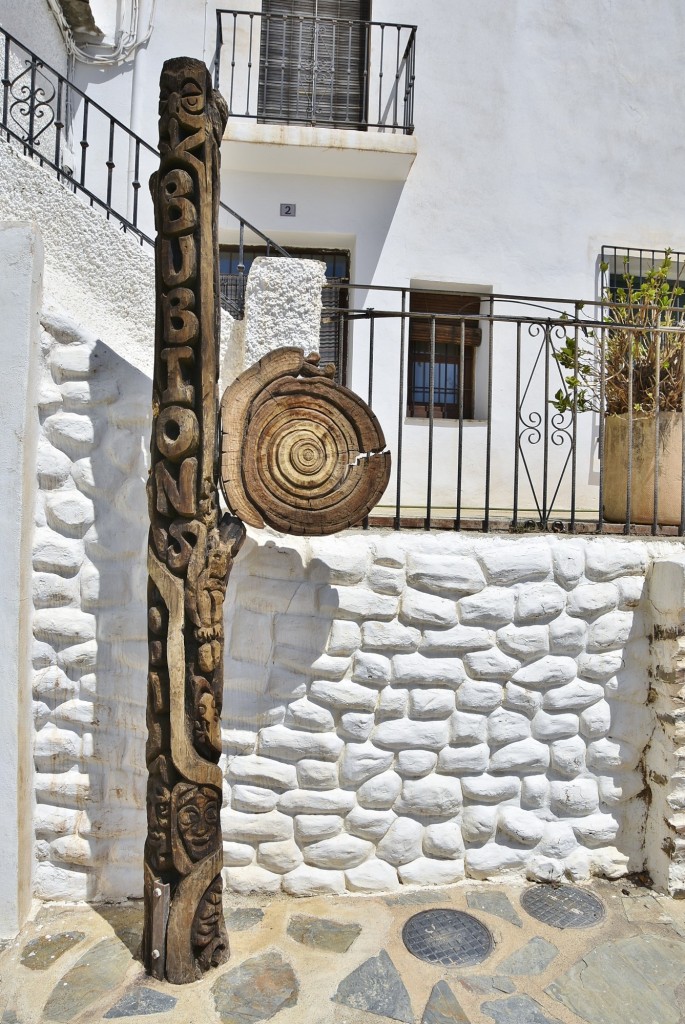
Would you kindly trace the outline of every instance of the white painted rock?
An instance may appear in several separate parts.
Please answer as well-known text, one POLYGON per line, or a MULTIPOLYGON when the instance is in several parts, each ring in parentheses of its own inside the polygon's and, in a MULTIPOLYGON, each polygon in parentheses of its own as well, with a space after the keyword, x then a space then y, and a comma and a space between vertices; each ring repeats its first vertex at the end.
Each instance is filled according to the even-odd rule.
POLYGON ((292 790, 285 793, 280 797, 278 805, 280 811, 286 815, 331 814, 344 816, 349 812, 354 804, 354 793, 346 790, 339 789, 326 791, 304 790, 292 790))
POLYGON ((548 691, 543 698, 543 709, 549 712, 564 711, 571 711, 578 712, 592 705, 604 697, 604 690, 602 686, 578 678, 565 685, 548 691))
POLYGON ((221 822, 223 838, 227 841, 244 843, 268 841, 280 841, 292 838, 293 834, 293 820, 286 815, 277 811, 255 814, 248 814, 223 807, 221 814, 221 822))
POLYGON ((578 843, 572 827, 573 821, 551 821, 546 824, 543 837, 538 847, 538 852, 543 856, 559 860, 567 856, 577 848, 578 843))
POLYGON ((610 580, 622 576, 644 573, 647 565, 647 550, 643 542, 631 542, 613 538, 594 539, 587 547, 586 554, 586 573, 589 578, 595 580, 610 580))
POLYGON ((69 577, 74 576, 82 564, 84 556, 84 549, 82 541, 62 537, 49 528, 45 527, 36 529, 34 536, 33 551, 33 568, 37 571, 52 572, 69 577))
POLYGON ((555 583, 544 583, 540 584, 520 584, 516 600, 515 620, 516 624, 530 624, 548 622, 558 616, 564 608, 566 601, 566 592, 555 583))
POLYGON ((353 657, 352 672, 352 679, 357 682, 376 687, 384 686, 391 679, 391 664, 390 659, 383 655, 357 651, 353 657))
POLYGON ((312 699, 338 711, 347 711, 370 712, 375 709, 378 697, 377 691, 348 680, 338 682, 322 681, 316 681, 311 684, 310 695, 312 699))
POLYGON ((435 719, 448 718, 454 711, 455 703, 454 692, 450 690, 438 689, 412 689, 409 693, 409 714, 411 718, 420 720, 425 719, 435 719))
POLYGON ((522 865, 527 851, 500 845, 494 841, 490 841, 480 848, 473 848, 466 851, 465 859, 466 877, 483 878, 488 878, 505 871, 518 869, 522 865))
POLYGON ((532 812, 513 807, 505 807, 500 808, 498 816, 498 832, 502 833, 505 837, 519 844, 526 846, 535 846, 542 837, 544 830, 544 822, 532 812))
POLYGON ((386 810, 392 807, 402 788, 402 779, 395 771, 387 771, 368 780, 357 791, 357 800, 360 806, 370 809, 386 810))
POLYGON ((369 893, 374 892, 392 891, 399 888, 399 882, 396 869, 386 862, 374 857, 354 868, 347 870, 345 874, 348 889, 353 892, 369 893))
MULTIPOLYGON (((261 729, 258 742, 258 751, 260 755, 288 761, 295 761, 305 758, 336 761, 343 748, 343 741, 334 734, 317 734, 294 730, 281 725, 276 725, 261 729)), ((315 689, 312 684, 312 696, 315 689)))
POLYGON ((529 880, 546 883, 557 882, 561 880, 564 874, 564 866, 560 861, 547 857, 536 854, 526 862, 526 876, 529 880))
POLYGON ((407 580, 412 586, 439 594, 473 594, 483 589, 485 581, 482 571, 475 560, 467 557, 461 557, 421 554, 412 554, 408 557, 407 580))
POLYGON ((640 749, 626 741, 603 738, 589 743, 587 747, 587 762, 590 769, 599 774, 618 769, 629 770, 635 768, 639 762, 641 754, 640 749))
POLYGON ((293 870, 301 864, 303 860, 302 853, 294 841, 289 841, 260 844, 257 855, 257 861, 263 868, 278 874, 283 874, 293 870))
POLYGON ((421 653, 461 655, 465 653, 488 649, 494 645, 495 635, 493 631, 473 626, 457 625, 450 629, 442 630, 425 630, 420 648, 421 653))
POLYGON ((302 864, 294 870, 283 876, 282 888, 285 893, 296 897, 321 895, 342 895, 345 890, 345 874, 341 871, 320 869, 306 864, 302 864))
POLYGON ((612 880, 625 876, 629 869, 629 856, 614 847, 609 847, 594 851, 590 858, 590 869, 592 874, 612 880))
POLYGON ((231 800, 232 807, 236 810, 252 813, 261 813, 273 810, 276 806, 278 799, 278 794, 270 790, 256 787, 241 785, 236 785, 232 787, 231 800))
POLYGON ((294 820, 294 833, 296 842, 300 845, 329 838, 338 834, 343 830, 343 822, 341 817, 333 814, 302 814, 296 816, 294 820))
POLYGON ((549 645, 547 628, 543 626, 518 626, 510 624, 497 631, 496 637, 498 646, 506 653, 517 659, 524 660, 541 657, 548 653, 549 645))
POLYGON ((299 787, 304 789, 325 790, 338 788, 338 769, 337 764, 305 759, 297 763, 297 783, 299 787))
POLYGON ((488 680, 500 680, 508 681, 520 667, 520 662, 508 656, 496 648, 490 650, 465 654, 463 659, 464 666, 470 678, 488 680))
POLYGON ((575 660, 569 657, 548 655, 533 662, 521 668, 512 678, 512 682, 522 687, 540 690, 545 690, 568 683, 576 677, 577 668, 575 660))
POLYGON ((532 720, 532 734, 534 738, 543 742, 548 742, 577 735, 579 728, 579 719, 577 715, 567 713, 551 714, 540 709, 532 720))
POLYGON ((455 821, 430 824, 426 826, 423 838, 423 851, 426 856, 435 858, 452 860, 464 857, 464 844, 459 823, 455 821))
POLYGON ((59 411, 45 418, 43 429, 46 437, 53 445, 67 454, 72 461, 83 457, 89 454, 95 443, 95 428, 92 419, 88 416, 71 412, 59 411))
POLYGON ((223 874, 226 890, 240 895, 261 894, 265 895, 279 892, 281 885, 281 876, 271 872, 256 864, 243 867, 224 868, 223 874))
POLYGON ((577 778, 571 781, 554 780, 550 783, 551 809, 555 814, 566 816, 581 816, 589 814, 597 810, 599 803, 598 787, 596 779, 590 778, 577 778))
POLYGON ((335 837, 307 845, 304 850, 303 855, 306 863, 315 867, 335 869, 345 869, 354 867, 363 862, 372 853, 374 848, 373 843, 350 834, 342 833, 335 837))
POLYGON ((398 873, 403 884, 424 885, 446 885, 461 881, 464 877, 464 860, 438 860, 426 857, 420 857, 410 863, 398 866, 398 873))
POLYGON ((531 691, 510 681, 505 685, 504 700, 504 705, 507 709, 521 713, 526 715, 532 717, 542 705, 542 693, 531 691))
POLYGON ((362 646, 369 651, 404 651, 409 652, 417 650, 421 639, 421 633, 417 628, 405 626, 396 621, 391 622, 367 621, 362 626, 362 646))
POLYGON ((450 743, 457 745, 464 745, 484 743, 487 737, 487 726, 488 720, 486 716, 459 711, 455 711, 450 720, 450 743))
POLYGON ((345 747, 339 770, 341 785, 358 788, 369 779, 386 771, 393 763, 393 753, 378 748, 370 740, 363 743, 348 743, 345 747))
POLYGON ((361 630, 356 622, 335 619, 331 626, 326 649, 328 653, 334 656, 346 656, 354 654, 361 644, 361 630))
MULTIPOLYGON (((405 780, 399 797, 394 806, 397 815, 441 817, 451 817, 460 809, 462 801, 461 787, 458 779, 433 774, 421 779, 405 780)), ((475 748, 464 748, 471 751, 475 748)))
POLYGON ((522 544, 518 541, 502 541, 494 537, 491 544, 482 547, 477 554, 490 583, 506 586, 528 580, 543 580, 549 576, 552 568, 550 551, 547 543, 531 541, 522 544))
POLYGON ((373 729, 375 722, 373 714, 364 714, 353 712, 346 712, 341 715, 338 730, 338 735, 344 739, 353 742, 363 742, 368 739, 373 729))
POLYGON ((579 717, 579 726, 581 734, 590 740, 601 739, 608 733, 611 725, 611 708, 609 704, 606 700, 601 700, 582 711, 579 717))
POLYGON ((509 744, 493 752, 490 763, 490 770, 500 772, 514 772, 530 773, 547 770, 550 758, 549 747, 530 738, 509 744))
POLYGON ((521 787, 521 780, 514 776, 495 776, 484 774, 479 776, 465 777, 461 780, 462 791, 464 798, 481 803, 498 803, 515 798, 519 794, 521 787))
POLYGON ((514 592, 508 589, 495 587, 487 587, 479 593, 459 600, 459 621, 463 624, 497 629, 511 622, 514 616, 514 592))
POLYGON ((297 772, 294 765, 284 764, 272 759, 256 755, 236 756, 228 764, 227 775, 230 781, 260 787, 282 789, 294 789, 297 785, 297 772))
POLYGON ((395 769, 404 778, 421 778, 433 771, 436 766, 438 758, 436 753, 430 751, 416 750, 407 750, 398 752, 395 769))
POLYGON ((477 680, 466 679, 458 689, 456 699, 457 710, 471 712, 489 713, 501 705, 504 693, 501 684, 477 680))
POLYGON ((568 738, 557 740, 550 744, 550 763, 553 770, 564 777, 573 778, 580 774, 585 768, 586 745, 580 735, 568 738))
POLYGON ((394 656, 392 663, 394 682, 404 685, 433 686, 437 684, 443 684, 456 689, 464 679, 464 673, 461 661, 455 658, 441 658, 427 657, 418 653, 403 655, 394 656))
POLYGON ((607 612, 615 608, 618 600, 618 589, 613 583, 596 583, 579 586, 568 595, 567 602, 567 610, 569 615, 583 617, 590 619, 607 612))
POLYGON ((550 653, 557 655, 564 655, 575 657, 584 651, 587 639, 587 625, 583 620, 571 618, 567 613, 562 613, 549 624, 549 641, 550 653))
POLYGON ((497 708, 488 718, 488 742, 494 746, 498 746, 528 738, 531 732, 531 725, 529 720, 525 715, 502 708, 497 708))
POLYGON ((364 587, 340 587, 336 588, 325 588, 320 592, 318 605, 320 614, 334 618, 356 620, 362 623, 366 620, 383 621, 390 621, 396 617, 399 607, 397 598, 389 595, 380 595, 373 591, 364 587))
POLYGON ((559 540, 552 544, 552 555, 554 576, 557 583, 567 589, 574 587, 583 575, 585 566, 585 545, 559 540))
POLYGON ((396 866, 408 863, 421 855, 423 831, 423 826, 418 822, 410 818, 398 818, 391 826, 377 847, 377 857, 396 866))
POLYGON ((645 784, 642 772, 638 770, 615 772, 608 776, 600 776, 597 780, 601 802, 610 807, 626 802, 644 791, 645 784))
POLYGON ((408 587, 401 600, 400 607, 400 617, 402 622, 411 626, 436 628, 437 627, 448 627, 456 625, 457 621, 456 605, 454 601, 421 592, 408 587))
MULTIPOLYGON (((634 625, 635 613, 630 611, 614 611, 600 617, 590 626, 588 637, 587 647, 588 653, 600 653, 615 649, 623 648, 628 641, 634 625)), ((639 623, 636 632, 640 632, 639 623)))
POLYGON ((247 866, 253 862, 255 855, 255 850, 251 845, 231 842, 223 842, 223 861, 225 867, 230 867, 247 866))
POLYGON ((362 541, 347 537, 330 536, 313 538, 311 544, 312 558, 309 564, 308 575, 312 582, 351 585, 360 582, 365 576, 369 561, 368 546, 362 541))
POLYGON ((471 805, 464 808, 462 816, 462 835, 465 842, 484 842, 491 838, 496 828, 498 808, 494 806, 487 806, 471 805))
POLYGON ((61 486, 68 479, 72 464, 70 458, 60 450, 49 443, 42 435, 38 440, 36 458, 36 470, 41 489, 53 488, 61 486))
POLYGON ((377 709, 377 713, 379 720, 403 718, 407 715, 409 703, 409 693, 408 689, 387 686, 381 691, 377 709))
POLYGON ((438 757, 438 768, 440 772, 459 775, 464 774, 484 773, 488 768, 490 756, 490 750, 487 744, 480 744, 462 747, 443 747, 438 757))
POLYGON ((573 822, 573 830, 579 842, 586 846, 593 847, 605 846, 613 842, 618 834, 619 826, 618 820, 610 814, 595 813, 579 819, 573 822))
POLYGON ((351 834, 376 843, 386 834, 390 827, 396 819, 395 812, 388 810, 372 810, 355 806, 345 820, 345 826, 351 834))
POLYGON ((405 572, 401 569, 393 568, 376 564, 367 572, 367 585, 377 593, 386 595, 397 596, 401 595, 405 587, 406 581, 405 572))
POLYGON ((372 546, 373 557, 376 564, 386 566, 397 568, 404 567, 405 561, 405 553, 403 549, 397 541, 397 537, 402 535, 381 535, 372 546))
POLYGON ((606 683, 621 669, 623 662, 622 652, 609 652, 605 654, 581 654, 578 659, 578 674, 589 681, 600 683, 606 683))
POLYGON ((549 781, 545 775, 531 775, 523 778, 521 784, 521 807, 528 809, 539 809, 549 806, 550 798, 550 785, 549 781))
POLYGON ((330 711, 311 701, 305 697, 289 704, 285 714, 284 725, 296 729, 304 729, 318 732, 334 729, 335 721, 330 711))
POLYGON ((448 743, 449 729, 447 721, 418 722, 409 720, 394 720, 381 723, 375 730, 373 734, 373 740, 376 745, 392 750, 415 749, 439 750, 448 743))

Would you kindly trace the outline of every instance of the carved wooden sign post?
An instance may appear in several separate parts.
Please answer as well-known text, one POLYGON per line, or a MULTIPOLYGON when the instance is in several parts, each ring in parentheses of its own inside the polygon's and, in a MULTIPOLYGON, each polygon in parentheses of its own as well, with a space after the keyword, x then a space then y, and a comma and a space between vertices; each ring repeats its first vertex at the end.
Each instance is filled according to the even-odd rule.
POLYGON ((177 984, 195 981, 204 971, 229 959, 229 944, 222 911, 222 839, 220 821, 222 791, 220 718, 223 695, 223 605, 230 568, 246 534, 243 522, 300 534, 328 534, 359 522, 380 498, 389 480, 390 462, 380 425, 369 408, 351 392, 333 383, 331 370, 297 348, 277 349, 244 373, 227 389, 222 404, 221 474, 225 498, 235 516, 220 513, 218 498, 218 364, 220 316, 218 270, 219 148, 226 120, 226 106, 202 61, 180 58, 165 62, 160 85, 160 168, 151 181, 156 221, 156 320, 149 506, 148 587, 148 835, 145 847, 145 893, 144 962, 150 974, 177 984))

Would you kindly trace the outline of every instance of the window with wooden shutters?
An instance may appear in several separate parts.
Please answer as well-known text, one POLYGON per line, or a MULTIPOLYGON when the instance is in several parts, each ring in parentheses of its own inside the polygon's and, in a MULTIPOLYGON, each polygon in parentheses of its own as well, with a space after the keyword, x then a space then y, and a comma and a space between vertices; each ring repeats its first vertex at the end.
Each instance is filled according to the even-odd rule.
POLYGON ((264 122, 306 124, 362 130, 366 127, 368 43, 369 0, 263 0, 261 26, 258 119, 264 122))
MULTIPOLYGON (((481 340, 481 331, 475 318, 480 313, 480 300, 478 296, 453 294, 434 291, 412 291, 410 295, 410 312, 441 315, 456 314, 455 319, 435 319, 435 356, 433 368, 433 405, 435 418, 459 418, 460 390, 460 376, 463 376, 463 419, 472 419, 474 414, 474 385, 475 351, 481 340), (463 366, 462 361, 462 323, 463 327, 463 366)), ((430 410, 431 350, 432 321, 429 315, 410 319, 409 336, 409 376, 407 410, 408 416, 427 417, 430 410)))

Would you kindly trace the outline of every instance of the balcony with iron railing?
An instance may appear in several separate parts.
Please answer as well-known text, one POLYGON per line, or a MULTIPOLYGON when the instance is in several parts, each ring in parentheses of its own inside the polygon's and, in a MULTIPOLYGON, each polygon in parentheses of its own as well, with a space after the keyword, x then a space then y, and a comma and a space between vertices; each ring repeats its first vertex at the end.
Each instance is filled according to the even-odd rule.
POLYGON ((218 9, 214 80, 229 105, 229 121, 225 138, 232 143, 227 156, 242 169, 252 169, 240 146, 260 143, 261 170, 266 163, 264 145, 270 145, 269 160, 285 145, 307 148, 307 173, 332 173, 325 162, 336 158, 341 173, 351 172, 339 162, 356 152, 371 177, 406 177, 416 151, 414 132, 414 103, 416 26, 310 15, 218 9), (377 169, 384 157, 387 169, 377 169))

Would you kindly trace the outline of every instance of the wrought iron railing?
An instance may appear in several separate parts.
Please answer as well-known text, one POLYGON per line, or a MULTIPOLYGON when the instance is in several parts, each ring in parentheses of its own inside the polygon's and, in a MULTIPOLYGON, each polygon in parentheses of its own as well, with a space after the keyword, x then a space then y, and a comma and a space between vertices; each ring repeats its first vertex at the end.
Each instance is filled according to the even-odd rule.
MULTIPOLYGON (((381 421, 394 463, 389 489, 367 523, 371 526, 409 528, 685 535, 685 418, 680 416, 685 378, 685 331, 680 310, 669 327, 655 326, 650 339, 656 353, 650 410, 634 408, 632 384, 625 416, 609 416, 606 375, 619 342, 624 346, 625 380, 631 380, 645 339, 645 327, 618 325, 605 302, 492 294, 478 295, 480 309, 476 313, 414 312, 411 289, 349 285, 349 308, 325 311, 347 321, 352 357, 347 383, 367 400, 381 421), (465 367, 468 346, 472 347, 473 418, 467 418, 465 367), (622 421, 620 445, 607 453, 608 421, 622 421), (668 472, 673 475, 677 492, 675 514, 664 489, 668 472), (609 477, 613 495, 617 489, 617 457, 624 462, 618 473, 618 504, 607 496, 609 477), (647 418, 651 448, 645 455, 644 440, 647 418), (680 397, 673 397, 674 377, 679 377, 680 397), (421 402, 412 401, 411 389, 418 389, 421 402), (411 415, 422 404, 426 415, 411 415), (418 380, 413 369, 422 364, 418 380), (584 384, 590 378, 592 395, 584 384)), ((436 309, 444 310, 446 293, 440 291, 436 309)))
POLYGON ((217 10, 217 38, 214 65, 215 83, 227 99, 230 116, 271 123, 413 133, 416 26, 295 14, 265 13, 236 10, 217 10))
MULTIPOLYGON (((154 219, 151 199, 146 185, 151 174, 159 165, 158 151, 9 33, 0 28, 1 85, 0 134, 20 145, 26 155, 55 172, 58 180, 137 238, 141 244, 153 245, 154 219)), ((224 202, 220 202, 221 215, 238 234, 241 251, 247 234, 261 240, 268 250, 288 256, 286 251, 224 202)), ((241 316, 244 287, 241 280, 230 310, 241 316)))

